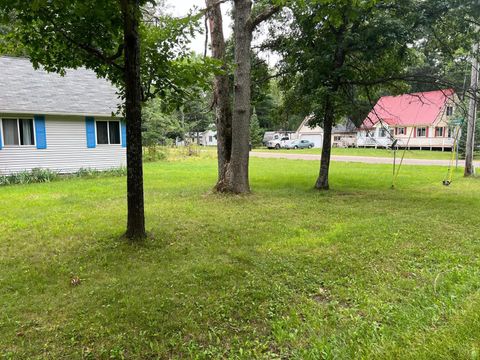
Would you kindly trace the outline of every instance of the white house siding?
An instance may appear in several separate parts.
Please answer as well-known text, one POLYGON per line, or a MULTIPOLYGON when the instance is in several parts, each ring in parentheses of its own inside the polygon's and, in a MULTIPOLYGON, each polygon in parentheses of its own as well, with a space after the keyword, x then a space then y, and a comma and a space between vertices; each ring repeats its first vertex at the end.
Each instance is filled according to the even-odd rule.
MULTIPOLYGON (((47 149, 38 149, 34 146, 11 147, 5 146, 0 151, 0 171, 1 175, 39 168, 45 168, 64 173, 74 172, 82 168, 89 168, 101 170, 114 168, 126 165, 126 149, 119 145, 98 145, 94 148, 87 148, 85 117, 74 117, 46 116, 46 129, 47 149)), ((110 117, 97 120, 112 120, 110 117)))
POLYGON ((374 128, 368 131, 362 130, 357 132, 357 146, 362 147, 387 147, 391 146, 392 142, 390 137, 379 137, 379 128, 374 128))
POLYGON ((201 134, 201 145, 206 146, 217 146, 217 133, 216 131, 208 130, 201 134))
MULTIPOLYGON (((407 126, 406 129, 406 134, 399 135, 401 134, 394 135, 394 138, 398 140, 397 146, 402 147, 428 149, 432 148, 443 149, 452 149, 454 142, 454 137, 448 137, 448 127, 446 123, 443 123, 438 126, 444 127, 445 136, 435 136, 435 130, 436 126, 417 126, 428 128, 428 136, 418 137, 414 135, 417 127, 407 126)), ((364 147, 389 147, 392 145, 392 141, 389 136, 383 137, 379 137, 381 125, 377 125, 376 127, 369 130, 369 136, 367 136, 367 130, 362 130, 357 133, 357 146, 364 147)), ((389 127, 394 131, 395 127, 389 127)))

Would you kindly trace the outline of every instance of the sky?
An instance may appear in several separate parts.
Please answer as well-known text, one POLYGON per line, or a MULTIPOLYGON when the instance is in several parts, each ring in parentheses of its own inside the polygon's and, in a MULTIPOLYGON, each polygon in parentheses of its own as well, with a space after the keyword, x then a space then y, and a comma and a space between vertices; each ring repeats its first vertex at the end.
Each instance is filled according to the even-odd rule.
MULTIPOLYGON (((174 15, 179 17, 184 16, 188 13, 188 11, 194 8, 201 9, 205 8, 205 0, 167 0, 168 11, 174 15)), ((226 3, 221 5, 223 16, 223 21, 225 38, 228 38, 231 34, 231 28, 232 22, 228 12, 230 9, 230 3, 226 3)), ((193 39, 191 46, 192 50, 202 55, 204 51, 205 34, 198 34, 195 39, 193 39)))
MULTIPOLYGON (((205 8, 205 0, 166 0, 167 11, 175 16, 184 16, 193 8, 201 9, 205 8)), ((232 20, 229 14, 231 9, 231 5, 229 1, 221 5, 223 20, 224 35, 226 39, 229 38, 232 33, 232 20)), ((202 54, 204 53, 205 43, 205 34, 198 34, 195 39, 192 40, 191 49, 197 53, 202 54)), ((258 55, 267 61, 267 62, 272 68, 278 63, 279 59, 275 54, 267 53, 262 53, 258 55)), ((252 44, 260 43, 263 37, 260 35, 255 37, 252 44)))

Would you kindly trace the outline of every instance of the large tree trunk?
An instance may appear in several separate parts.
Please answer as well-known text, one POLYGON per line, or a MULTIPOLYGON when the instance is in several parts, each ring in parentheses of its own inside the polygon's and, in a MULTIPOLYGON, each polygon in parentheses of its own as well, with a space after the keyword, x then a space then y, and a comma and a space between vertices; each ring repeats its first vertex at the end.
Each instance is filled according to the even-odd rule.
POLYGON ((232 129, 233 136, 232 147, 232 154, 230 166, 231 175, 229 182, 228 191, 240 194, 250 192, 248 171, 249 165, 249 131, 251 111, 251 61, 250 54, 253 28, 250 17, 252 4, 251 0, 234 0, 234 28, 235 48, 234 99, 232 129))
POLYGON ((325 108, 324 120, 323 122, 324 134, 320 168, 319 176, 315 184, 315 188, 321 190, 329 190, 329 170, 331 154, 331 142, 332 130, 334 118, 334 108, 330 98, 327 98, 325 108))
POLYGON ((140 14, 139 0, 120 0, 124 26, 125 62, 124 80, 125 82, 125 113, 127 132, 127 193, 128 211, 127 230, 126 235, 128 239, 134 240, 143 239, 146 235, 145 231, 144 210, 143 173, 142 155, 141 110, 140 51, 140 45, 138 29, 140 14))
POLYGON ((223 31, 223 24, 220 3, 216 0, 206 0, 206 5, 209 10, 207 14, 209 22, 209 27, 211 40, 212 56, 222 62, 222 69, 224 73, 216 76, 214 82, 214 101, 216 118, 217 140, 218 172, 218 180, 215 189, 221 192, 226 191, 229 183, 228 177, 230 173, 229 168, 231 158, 232 144, 232 113, 230 101, 230 89, 228 73, 228 68, 226 60, 226 49, 223 31))

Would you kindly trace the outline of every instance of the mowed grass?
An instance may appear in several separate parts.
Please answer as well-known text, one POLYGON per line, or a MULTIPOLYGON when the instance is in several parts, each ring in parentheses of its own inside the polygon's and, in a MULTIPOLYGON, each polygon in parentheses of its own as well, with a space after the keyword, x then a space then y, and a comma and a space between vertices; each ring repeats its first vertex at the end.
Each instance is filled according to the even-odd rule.
POLYGON ((146 218, 150 237, 143 245, 132 245, 121 239, 125 223, 125 178, 77 179, 52 183, 4 187, 0 189, 1 216, 0 221, 0 357, 17 359, 30 358, 70 359, 89 358, 146 359, 150 358, 317 359, 474 359, 480 356, 480 180, 464 179, 458 173, 450 188, 440 185, 447 169, 439 167, 403 167, 395 190, 390 190, 391 166, 334 163, 331 170, 332 191, 321 193, 311 190, 318 170, 317 162, 251 158, 252 196, 223 196, 210 193, 216 177, 216 160, 204 158, 145 164, 146 218), (72 286, 69 280, 76 275, 82 280, 79 286, 72 286))
MULTIPOLYGON (((332 155, 349 156, 381 157, 393 158, 394 154, 393 150, 386 149, 364 148, 332 148, 332 155)), ((449 151, 445 151, 413 150, 406 150, 404 158, 418 159, 445 160, 450 160, 453 154, 449 151)), ((320 155, 322 148, 304 149, 280 149, 278 150, 262 148, 263 149, 256 149, 253 151, 268 152, 297 153, 306 154, 315 154, 320 155)), ((397 157, 401 157, 404 153, 403 149, 397 151, 397 157)), ((480 158, 477 154, 476 159, 480 158)))

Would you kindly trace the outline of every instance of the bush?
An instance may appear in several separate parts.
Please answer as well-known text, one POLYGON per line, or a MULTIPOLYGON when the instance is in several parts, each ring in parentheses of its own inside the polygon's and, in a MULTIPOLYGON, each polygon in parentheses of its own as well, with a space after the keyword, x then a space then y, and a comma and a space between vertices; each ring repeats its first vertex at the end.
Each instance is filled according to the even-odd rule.
POLYGON ((184 156, 191 157, 196 157, 200 156, 200 146, 193 143, 190 143, 184 147, 184 156))
POLYGON ((124 167, 120 167, 118 168, 114 168, 105 170, 101 170, 89 168, 81 168, 76 172, 70 175, 65 175, 64 178, 73 177, 93 178, 98 177, 113 177, 126 176, 128 170, 124 167))
POLYGON ((0 176, 0 186, 19 184, 42 183, 46 183, 62 179, 67 179, 73 177, 90 177, 88 178, 99 177, 126 176, 127 171, 125 167, 121 167, 119 168, 114 168, 106 170, 99 170, 87 168, 81 168, 76 172, 71 174, 61 175, 60 173, 47 169, 36 168, 29 171, 24 171, 4 176, 0 176))
POLYGON ((36 168, 29 171, 24 171, 16 173, 10 175, 0 176, 0 185, 21 184, 48 182, 54 181, 58 178, 59 174, 53 171, 46 169, 42 169, 36 168))
POLYGON ((168 148, 166 147, 160 146, 162 147, 156 146, 148 146, 145 151, 143 157, 144 162, 152 162, 166 160, 168 157, 168 148))

